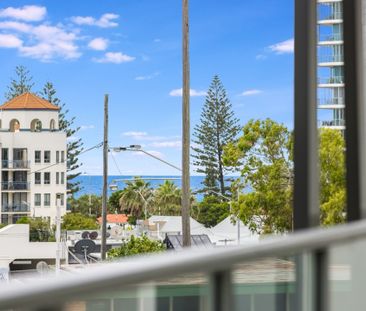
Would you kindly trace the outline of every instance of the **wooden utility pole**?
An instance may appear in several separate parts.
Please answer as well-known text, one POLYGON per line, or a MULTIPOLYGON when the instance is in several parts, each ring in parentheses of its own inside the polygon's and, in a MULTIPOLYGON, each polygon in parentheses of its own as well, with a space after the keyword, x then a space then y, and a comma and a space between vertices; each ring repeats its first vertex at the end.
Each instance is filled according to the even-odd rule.
POLYGON ((183 54, 183 79, 182 114, 182 123, 183 127, 182 144, 182 222, 183 244, 184 247, 188 247, 191 245, 190 222, 190 75, 189 52, 189 23, 188 0, 183 0, 183 54))
POLYGON ((103 183, 102 206, 102 229, 101 250, 101 259, 104 260, 106 259, 106 234, 107 206, 108 184, 108 94, 106 94, 104 100, 104 129, 103 152, 103 183))

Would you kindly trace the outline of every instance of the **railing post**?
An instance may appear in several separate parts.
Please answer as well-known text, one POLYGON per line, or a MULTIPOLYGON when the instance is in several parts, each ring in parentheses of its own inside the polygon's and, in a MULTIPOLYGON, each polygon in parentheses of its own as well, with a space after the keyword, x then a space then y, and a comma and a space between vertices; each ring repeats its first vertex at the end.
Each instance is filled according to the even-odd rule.
POLYGON ((234 310, 234 306, 232 284, 231 276, 232 272, 231 270, 221 271, 213 272, 210 277, 209 284, 209 311, 230 311, 234 310))
POLYGON ((347 215, 348 221, 351 221, 366 218, 366 140, 365 125, 366 127, 365 108, 366 104, 364 90, 365 86, 364 73, 366 69, 365 64, 365 55, 364 51, 366 47, 364 43, 362 18, 364 13, 363 0, 343 0, 344 12, 344 56, 345 64, 344 68, 345 78, 345 111, 346 129, 345 133, 346 141, 347 201, 347 215))
POLYGON ((318 165, 318 141, 317 118, 317 30, 317 0, 295 0, 295 108, 294 174, 294 214, 293 225, 295 230, 308 228, 319 225, 319 209, 318 194, 319 190, 318 165))

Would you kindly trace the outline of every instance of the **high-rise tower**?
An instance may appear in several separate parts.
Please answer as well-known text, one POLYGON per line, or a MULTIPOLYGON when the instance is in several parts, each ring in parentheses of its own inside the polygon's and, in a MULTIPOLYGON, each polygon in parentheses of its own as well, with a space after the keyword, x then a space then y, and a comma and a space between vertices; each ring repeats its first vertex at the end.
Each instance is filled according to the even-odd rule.
POLYGON ((319 126, 324 127, 328 127, 341 130, 345 130, 345 124, 344 109, 345 105, 344 96, 344 73, 343 40, 343 5, 342 0, 318 0, 318 109, 319 126))

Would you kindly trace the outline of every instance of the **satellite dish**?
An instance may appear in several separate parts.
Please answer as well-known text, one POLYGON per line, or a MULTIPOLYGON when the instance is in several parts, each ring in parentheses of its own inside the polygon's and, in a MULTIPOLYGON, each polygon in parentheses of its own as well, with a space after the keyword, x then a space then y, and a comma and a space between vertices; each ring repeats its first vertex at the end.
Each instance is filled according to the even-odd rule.
POLYGON ((92 240, 95 240, 98 236, 98 232, 94 231, 89 234, 89 238, 92 240))
POLYGON ((42 275, 48 273, 49 271, 49 267, 47 263, 43 261, 39 261, 36 265, 36 269, 38 273, 42 275))
POLYGON ((109 232, 106 232, 106 238, 109 238, 111 235, 109 232))
POLYGON ((111 238, 118 238, 122 236, 123 234, 123 229, 121 228, 122 227, 117 226, 113 227, 110 231, 110 235, 113 237, 111 238))
POLYGON ((84 240, 80 240, 76 243, 74 247, 75 253, 86 255, 91 253, 95 251, 96 245, 92 240, 86 239, 82 239, 84 240))
POLYGON ((90 233, 88 232, 90 231, 84 231, 81 236, 82 236, 83 239, 85 239, 89 238, 90 233))

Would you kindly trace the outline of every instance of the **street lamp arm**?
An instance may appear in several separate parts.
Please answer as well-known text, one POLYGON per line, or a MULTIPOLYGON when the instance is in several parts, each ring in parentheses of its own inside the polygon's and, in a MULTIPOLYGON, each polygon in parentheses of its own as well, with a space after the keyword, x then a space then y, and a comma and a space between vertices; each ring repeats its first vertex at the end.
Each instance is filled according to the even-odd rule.
POLYGON ((144 150, 140 149, 138 151, 142 152, 147 155, 148 155, 153 158, 162 162, 180 171, 182 171, 182 169, 162 159, 144 150))

